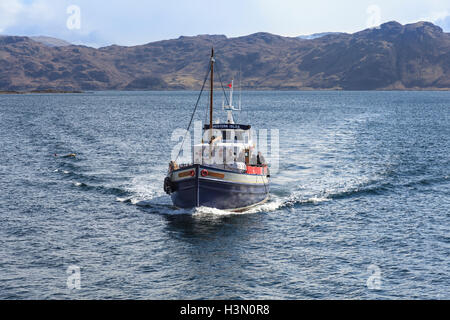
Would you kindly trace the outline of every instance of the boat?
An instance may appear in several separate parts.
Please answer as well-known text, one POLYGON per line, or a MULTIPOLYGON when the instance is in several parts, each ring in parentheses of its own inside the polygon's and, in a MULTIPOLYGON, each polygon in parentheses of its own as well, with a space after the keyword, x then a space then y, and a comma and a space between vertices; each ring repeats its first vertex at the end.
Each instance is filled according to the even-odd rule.
MULTIPOLYGON (((168 173, 164 181, 164 191, 171 196, 174 206, 181 208, 207 207, 236 212, 242 212, 267 201, 270 193, 270 171, 263 154, 257 151, 256 145, 252 138, 251 125, 235 123, 232 111, 242 111, 239 102, 239 108, 233 107, 233 99, 234 81, 228 86, 230 90, 230 98, 225 94, 227 104, 223 103, 222 108, 227 114, 227 120, 223 122, 217 121, 213 124, 214 107, 213 103, 214 91, 214 69, 216 62, 213 49, 212 48, 209 68, 203 84, 202 93, 209 76, 210 82, 209 123, 203 126, 203 139, 200 144, 194 145, 191 162, 186 164, 178 164, 176 160, 169 163, 168 173)), ((192 122, 193 114, 188 129, 192 122)))

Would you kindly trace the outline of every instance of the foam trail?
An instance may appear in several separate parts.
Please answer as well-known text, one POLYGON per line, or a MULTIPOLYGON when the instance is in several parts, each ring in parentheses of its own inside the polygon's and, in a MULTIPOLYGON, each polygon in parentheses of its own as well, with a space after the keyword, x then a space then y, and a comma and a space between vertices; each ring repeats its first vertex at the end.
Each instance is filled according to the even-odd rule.
POLYGON ((131 199, 129 198, 125 198, 117 197, 116 200, 118 202, 126 203, 131 202, 131 199))
POLYGON ((141 175, 143 176, 134 177, 126 189, 131 195, 128 197, 117 197, 115 201, 134 205, 142 208, 146 208, 151 212, 170 215, 185 214, 199 217, 204 216, 226 216, 261 213, 270 213, 288 207, 292 207, 296 205, 309 204, 315 204, 315 205, 333 200, 333 195, 324 191, 310 194, 306 194, 301 190, 291 192, 289 196, 282 197, 272 194, 267 202, 256 206, 242 212, 235 212, 228 210, 222 210, 214 208, 210 208, 204 207, 192 209, 178 209, 173 206, 169 196, 164 193, 159 183, 159 177, 148 177, 148 175, 141 175))
POLYGON ((204 216, 223 216, 238 215, 245 214, 248 212, 234 212, 215 208, 205 207, 201 207, 194 209, 193 216, 199 217, 204 216))
POLYGON ((280 198, 272 196, 270 200, 264 204, 258 205, 246 211, 246 213, 255 213, 268 212, 272 212, 277 210, 283 207, 285 202, 282 198, 280 198))
POLYGON ((133 195, 131 197, 123 198, 116 198, 116 201, 121 202, 144 206, 157 205, 151 201, 166 194, 162 191, 162 186, 159 182, 162 180, 158 177, 154 178, 149 178, 148 175, 142 175, 133 178, 127 187, 125 187, 126 191, 133 195))

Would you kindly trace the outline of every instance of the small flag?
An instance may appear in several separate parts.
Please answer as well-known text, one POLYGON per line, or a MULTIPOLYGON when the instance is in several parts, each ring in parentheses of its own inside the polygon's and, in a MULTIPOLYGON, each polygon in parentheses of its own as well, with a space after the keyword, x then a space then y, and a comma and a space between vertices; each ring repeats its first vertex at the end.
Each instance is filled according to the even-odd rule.
POLYGON ((231 89, 233 86, 233 84, 231 83, 227 85, 229 86, 228 87, 231 89))

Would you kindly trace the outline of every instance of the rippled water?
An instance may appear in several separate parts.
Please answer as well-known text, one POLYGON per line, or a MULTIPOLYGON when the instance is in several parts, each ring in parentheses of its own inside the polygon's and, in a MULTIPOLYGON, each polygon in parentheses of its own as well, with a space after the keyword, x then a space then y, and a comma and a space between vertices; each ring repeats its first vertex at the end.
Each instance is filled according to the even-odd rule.
MULTIPOLYGON (((181 210, 173 208, 161 187, 174 142, 170 139, 173 128, 186 126, 197 96, 195 92, 103 93, 75 95, 26 95, 0 96, 0 218, 0 299, 297 299, 359 299, 450 298, 450 156, 450 92, 244 92, 242 122, 250 121, 255 128, 280 129, 280 170, 272 179, 272 193, 270 202, 245 214, 233 215, 214 209, 181 210), (67 268, 73 265, 81 267, 81 290, 67 289, 67 268), (58 155, 77 153, 77 158, 54 157, 58 155), (380 286, 372 287, 374 276, 381 280, 380 286)), ((197 115, 204 120, 203 107, 197 115)))

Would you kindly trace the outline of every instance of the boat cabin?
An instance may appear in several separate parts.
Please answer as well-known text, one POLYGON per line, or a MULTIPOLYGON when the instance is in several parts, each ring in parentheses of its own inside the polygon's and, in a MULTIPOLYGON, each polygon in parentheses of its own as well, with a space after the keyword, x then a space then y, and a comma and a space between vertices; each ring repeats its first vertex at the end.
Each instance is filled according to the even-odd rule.
POLYGON ((229 123, 227 124, 214 124, 212 130, 210 130, 210 125, 204 125, 204 135, 210 143, 203 143, 194 146, 193 153, 194 164, 206 165, 220 169, 236 171, 237 172, 252 174, 263 174, 263 168, 267 167, 264 160, 261 155, 258 164, 258 157, 255 144, 252 139, 250 130, 252 126, 229 123), (210 139, 211 131, 213 136, 210 139))

